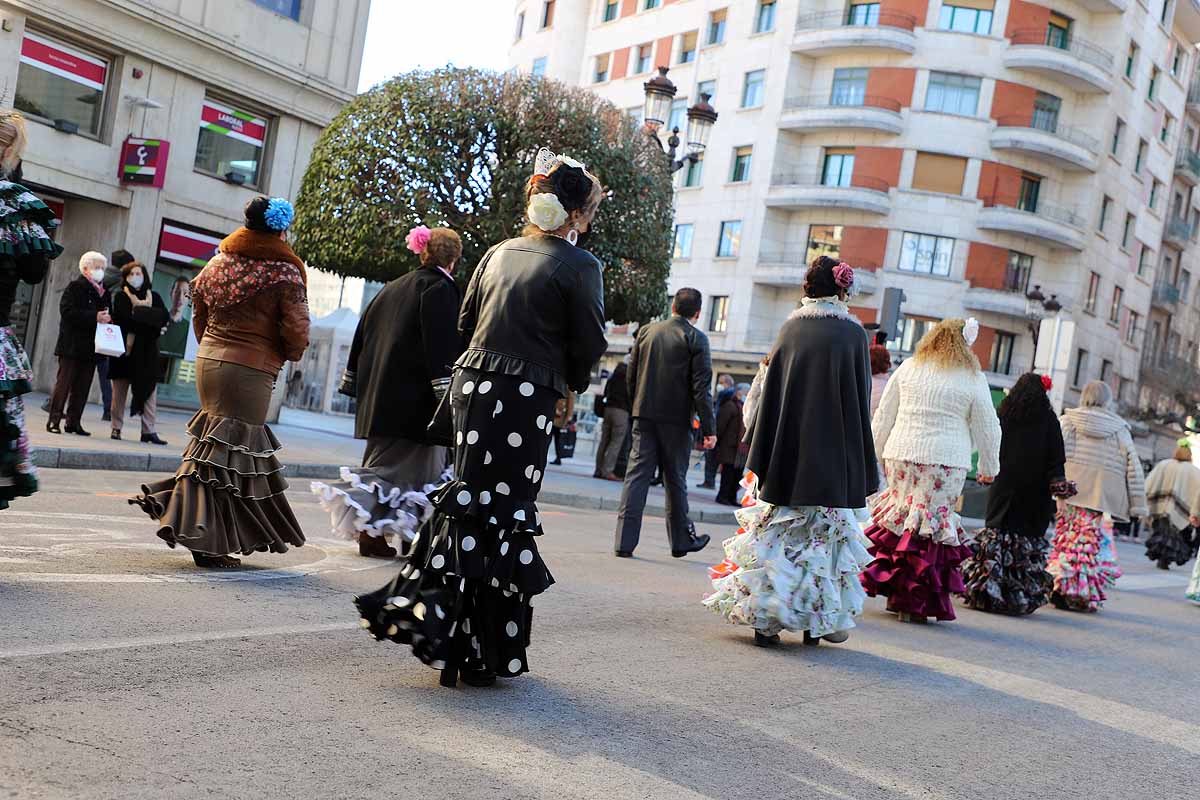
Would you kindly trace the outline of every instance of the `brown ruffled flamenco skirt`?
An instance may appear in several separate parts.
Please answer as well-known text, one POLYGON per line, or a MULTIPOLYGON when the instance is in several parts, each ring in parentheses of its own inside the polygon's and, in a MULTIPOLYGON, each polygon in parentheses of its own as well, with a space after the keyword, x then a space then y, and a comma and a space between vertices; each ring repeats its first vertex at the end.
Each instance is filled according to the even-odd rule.
POLYGON ((273 382, 271 375, 233 364, 202 359, 198 361, 198 385, 202 407, 188 424, 189 443, 183 454, 181 466, 172 478, 142 486, 142 494, 130 500, 160 524, 157 533, 172 549, 178 544, 192 551, 210 555, 248 554, 263 551, 283 553, 291 546, 302 546, 305 540, 299 524, 284 494, 288 487, 275 453, 282 447, 264 421, 273 382))

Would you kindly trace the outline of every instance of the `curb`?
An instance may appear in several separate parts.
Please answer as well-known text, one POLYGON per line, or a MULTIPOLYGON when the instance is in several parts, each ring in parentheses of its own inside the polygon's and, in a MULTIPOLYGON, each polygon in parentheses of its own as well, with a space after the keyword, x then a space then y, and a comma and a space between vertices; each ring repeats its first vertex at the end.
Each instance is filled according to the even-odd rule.
MULTIPOLYGON (((46 447, 32 447, 32 456, 35 466, 44 469, 79 469, 86 470, 173 473, 179 466, 179 456, 153 454, 121 453, 46 447)), ((564 491, 546 490, 540 493, 538 501, 548 504, 588 510, 618 511, 619 500, 564 491)), ((337 480, 340 476, 340 465, 332 464, 301 463, 284 465, 283 477, 298 479, 337 480)), ((730 511, 703 510, 697 509, 689 513, 693 521, 728 525, 735 524, 734 512, 730 511)), ((643 511, 647 516, 666 517, 665 506, 648 503, 643 511)))

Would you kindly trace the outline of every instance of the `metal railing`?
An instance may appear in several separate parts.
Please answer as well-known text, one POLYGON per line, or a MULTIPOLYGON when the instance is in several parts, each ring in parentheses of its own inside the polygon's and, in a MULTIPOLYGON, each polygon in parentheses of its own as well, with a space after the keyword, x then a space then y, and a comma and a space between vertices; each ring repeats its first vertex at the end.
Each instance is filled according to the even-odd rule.
POLYGON ((993 196, 982 195, 978 198, 983 201, 985 207, 1000 207, 1039 217, 1043 217, 1081 230, 1084 226, 1084 222, 1080 214, 1076 210, 1056 206, 1038 201, 1033 209, 1026 209, 1018 208, 1006 199, 999 199, 993 196))
POLYGON ((852 175, 850 185, 846 186, 824 184, 824 172, 816 171, 814 172, 780 172, 773 175, 771 181, 771 186, 819 186, 834 191, 841 189, 865 189, 882 193, 887 193, 891 186, 883 179, 873 176, 860 174, 856 172, 852 175))
POLYGON ((1180 298, 1180 289, 1172 283, 1160 282, 1155 284, 1153 288, 1152 299, 1153 302, 1160 305, 1168 305, 1172 306, 1178 303, 1180 298))
POLYGON ((1108 71, 1112 71, 1114 59, 1110 51, 1098 45, 1071 35, 1064 41, 1065 46, 1051 43, 1047 40, 1047 28, 1015 30, 1009 38, 1013 46, 1036 46, 1068 52, 1083 61, 1108 71))
POLYGON ((1165 235, 1179 242, 1185 242, 1191 239, 1195 231, 1195 226, 1187 220, 1173 216, 1165 225, 1165 235))
POLYGON ((1165 348, 1156 353, 1152 352, 1148 349, 1144 349, 1141 367, 1141 378, 1157 388, 1170 387, 1188 388, 1194 393, 1200 386, 1200 370, 1194 362, 1169 353, 1165 348))
POLYGON ((901 111, 902 105, 899 101, 893 98, 869 95, 857 98, 858 102, 846 102, 831 98, 830 94, 786 98, 784 105, 784 110, 794 110, 814 108, 860 108, 865 107, 882 109, 896 113, 901 111))
POLYGON ((798 18, 796 27, 797 31, 806 30, 819 30, 843 27, 882 27, 913 31, 918 21, 914 15, 901 12, 881 10, 867 15, 861 22, 853 11, 841 11, 821 12, 802 15, 798 18))
POLYGON ((996 118, 997 127, 1003 127, 1020 128, 1040 131, 1072 144, 1079 146, 1094 154, 1099 152, 1100 143, 1096 138, 1086 133, 1081 129, 1057 124, 1052 128, 1048 128, 1041 125, 1034 125, 1031 115, 1007 115, 996 118))
MULTIPOLYGON (((808 269, 806 248, 799 246, 795 250, 774 252, 770 251, 761 252, 756 262, 756 266, 766 269, 808 269)), ((851 257, 847 261, 856 269, 872 271, 882 269, 881 265, 871 261, 851 257)))
POLYGON ((1176 163, 1176 168, 1180 170, 1186 170, 1200 178, 1200 153, 1187 149, 1180 149, 1177 154, 1176 163))

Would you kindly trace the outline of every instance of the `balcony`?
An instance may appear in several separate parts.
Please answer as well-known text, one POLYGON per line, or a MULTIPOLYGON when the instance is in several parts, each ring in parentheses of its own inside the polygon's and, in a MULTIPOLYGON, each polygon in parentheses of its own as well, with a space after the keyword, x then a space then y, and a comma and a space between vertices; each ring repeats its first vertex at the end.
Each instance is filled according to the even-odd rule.
POLYGON ((1008 232, 1035 238, 1052 247, 1080 251, 1084 250, 1085 238, 1082 219, 1076 212, 1039 202, 1034 212, 1001 205, 984 206, 979 213, 977 224, 980 229, 1008 232))
POLYGON ((1195 231, 1194 226, 1186 220, 1178 217, 1172 217, 1164 227, 1163 240, 1182 250, 1190 244, 1195 231))
POLYGON ((870 15, 863 21, 845 11, 834 11, 801 15, 798 20, 791 48, 793 52, 814 55, 861 50, 880 50, 913 54, 916 48, 915 28, 917 24, 917 17, 902 12, 880 11, 870 15))
POLYGON ((1077 4, 1091 12, 1096 13, 1123 13, 1129 6, 1128 0, 1076 0, 1077 4))
POLYGON ((1193 42, 1200 41, 1200 2, 1196 0, 1177 0, 1175 13, 1174 24, 1183 32, 1185 40, 1193 42))
POLYGON ((892 98, 865 96, 857 104, 832 103, 828 95, 819 96, 790 98, 785 101, 784 109, 778 124, 781 129, 803 131, 828 131, 846 129, 866 130, 898 135, 904 129, 900 103, 892 98))
POLYGON ((1155 354, 1146 349, 1143 353, 1140 375, 1143 384, 1148 385, 1173 398, 1190 397, 1194 403, 1200 384, 1200 371, 1195 363, 1183 358, 1163 352, 1155 354))
POLYGON ((1006 68, 1024 70, 1046 75, 1078 91, 1086 93, 1107 93, 1111 91, 1113 80, 1113 57, 1111 53, 1097 45, 1075 37, 1068 39, 1065 47, 1047 44, 1047 31, 1043 29, 1015 30, 1010 38, 1011 43, 1003 58, 1003 64, 1006 68))
POLYGON ((1165 282, 1159 282, 1154 285, 1152 296, 1152 305, 1168 311, 1173 311, 1180 300, 1180 291, 1178 287, 1173 284, 1165 282))
POLYGON ((1175 169, 1176 174, 1182 182, 1192 186, 1200 184, 1200 153, 1182 148, 1177 155, 1175 169))
POLYGON ((978 287, 969 287, 964 294, 963 303, 964 308, 971 311, 986 312, 1020 318, 1026 318, 1028 302, 1023 292, 1001 290, 978 287))
MULTIPOLYGON (((804 246, 800 245, 793 250, 783 253, 765 252, 760 254, 753 271, 752 279, 755 284, 777 288, 799 288, 803 285, 808 267, 804 246)), ((879 282, 874 270, 879 269, 882 265, 861 263, 853 260, 851 262, 855 269, 855 293, 859 295, 870 295, 878 291, 879 282)))
POLYGON ((1189 88, 1186 100, 1186 110, 1195 115, 1200 116, 1200 80, 1193 80, 1189 88))
POLYGON ((875 177, 855 174, 852 178, 850 186, 831 186, 823 184, 820 172, 804 174, 800 173, 780 174, 774 175, 766 201, 767 207, 799 209, 808 208, 849 210, 881 215, 889 214, 892 206, 888 183, 875 177))
POLYGON ((992 148, 999 150, 1017 150, 1063 169, 1074 171, 1096 172, 1099 165, 1100 142, 1079 129, 1058 125, 1052 130, 1035 127, 1028 116, 1009 116, 997 118, 997 127, 991 132, 990 143, 992 148))

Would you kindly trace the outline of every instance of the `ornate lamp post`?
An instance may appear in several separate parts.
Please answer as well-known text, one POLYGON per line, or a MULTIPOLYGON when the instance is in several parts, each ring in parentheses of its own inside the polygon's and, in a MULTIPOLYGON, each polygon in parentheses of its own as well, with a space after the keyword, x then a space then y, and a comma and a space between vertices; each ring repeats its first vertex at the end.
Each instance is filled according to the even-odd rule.
MULTIPOLYGON (((1047 317, 1057 315, 1062 309, 1062 305, 1057 299, 1057 295, 1053 294, 1047 299, 1040 289, 1040 285, 1036 285, 1026 293, 1026 316, 1033 343, 1033 357, 1031 361, 1031 370, 1036 368, 1036 361, 1041 322, 1047 317)), ((1051 354, 1050 371, 1053 372, 1054 364, 1056 360, 1057 352, 1051 354)))
MULTIPOLYGON (((673 128, 665 149, 673 171, 677 171, 689 162, 694 163, 706 148, 718 115, 709 103, 710 95, 701 93, 699 101, 687 110, 687 155, 680 159, 675 159, 680 142, 678 126, 673 128)), ((672 104, 677 91, 676 87, 667 77, 668 67, 659 67, 659 74, 644 84, 645 98, 643 119, 647 133, 663 148, 658 132, 670 119, 672 104)))

